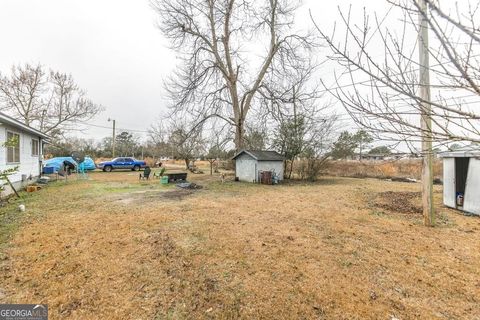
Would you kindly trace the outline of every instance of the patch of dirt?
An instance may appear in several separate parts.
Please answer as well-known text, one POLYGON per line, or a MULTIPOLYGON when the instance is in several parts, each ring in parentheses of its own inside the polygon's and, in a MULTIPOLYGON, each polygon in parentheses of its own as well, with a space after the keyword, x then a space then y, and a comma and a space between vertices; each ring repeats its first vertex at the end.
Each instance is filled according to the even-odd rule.
POLYGON ((381 208, 394 212, 410 214, 417 214, 422 213, 422 207, 418 203, 422 194, 419 192, 403 191, 399 192, 389 191, 377 193, 375 201, 375 206, 381 208))
POLYGON ((134 192, 121 194, 114 197, 114 201, 124 204, 139 203, 139 202, 150 201, 171 200, 180 201, 196 192, 195 189, 172 189, 174 190, 162 191, 153 191, 149 190, 138 192, 134 192))
POLYGON ((163 199, 174 200, 182 200, 186 197, 193 194, 195 191, 192 189, 175 189, 175 190, 159 192, 155 194, 151 193, 146 196, 147 200, 149 198, 157 198, 159 197, 163 199))

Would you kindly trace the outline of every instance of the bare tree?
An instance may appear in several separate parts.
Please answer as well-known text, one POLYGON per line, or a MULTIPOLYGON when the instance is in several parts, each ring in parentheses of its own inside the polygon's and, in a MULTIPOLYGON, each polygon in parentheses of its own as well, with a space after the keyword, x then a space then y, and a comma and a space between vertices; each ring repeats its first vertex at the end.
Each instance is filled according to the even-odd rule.
POLYGON ((13 66, 10 76, 0 77, 0 96, 3 103, 3 110, 30 126, 35 127, 52 136, 61 134, 79 121, 88 121, 104 109, 86 97, 86 93, 77 86, 71 75, 63 73, 50 71, 49 76, 44 72, 41 65, 33 66, 27 64, 23 66, 13 66))
POLYGON ((339 36, 343 41, 338 42, 336 33, 329 35, 317 26, 318 30, 331 49, 331 58, 345 68, 341 75, 335 75, 336 82, 334 86, 325 85, 325 89, 338 99, 356 122, 363 127, 376 134, 378 138, 405 142, 413 151, 426 130, 421 128, 419 118, 423 111, 423 104, 429 104, 432 108, 430 114, 433 124, 431 130, 432 140, 438 144, 443 144, 449 141, 480 141, 479 111, 470 105, 479 102, 480 90, 479 86, 480 72, 480 34, 478 9, 480 2, 462 7, 462 12, 458 6, 453 13, 443 11, 439 3, 431 0, 424 0, 428 5, 428 11, 422 10, 417 1, 411 0, 387 1, 393 6, 387 16, 369 15, 365 12, 363 24, 358 25, 351 21, 350 12, 340 11, 340 19, 345 32, 339 36), (419 43, 415 41, 419 28, 417 21, 419 16, 426 17, 432 38, 428 48, 429 54, 433 61, 429 68, 432 79, 431 87, 433 99, 426 101, 420 94, 418 49, 419 43), (384 25, 386 20, 391 20, 394 15, 396 22, 404 21, 400 34, 384 25), (345 74, 350 77, 346 82, 341 79, 345 74), (385 51, 379 53, 379 46, 385 51))
POLYGON ((217 122, 213 122, 212 127, 210 131, 210 136, 207 141, 207 146, 208 150, 205 156, 210 165, 210 175, 212 175, 214 170, 213 169, 214 165, 216 165, 216 173, 218 170, 218 160, 227 158, 227 145, 232 141, 230 131, 226 130, 225 126, 219 126, 217 122))
POLYGON ((173 155, 178 159, 183 159, 185 162, 186 169, 188 169, 191 161, 198 157, 203 153, 203 149, 204 145, 202 137, 202 126, 197 126, 193 128, 189 127, 185 122, 178 121, 170 125, 169 144, 173 155))
POLYGON ((245 0, 152 0, 152 5, 161 18, 160 28, 180 55, 182 63, 168 83, 167 88, 174 103, 172 111, 193 113, 200 122, 213 117, 221 118, 233 126, 235 130, 235 148, 243 148, 246 118, 253 105, 258 104, 258 92, 267 92, 264 81, 267 75, 273 76, 271 66, 276 63, 287 64, 294 63, 303 53, 314 45, 309 34, 301 35, 292 31, 297 1, 281 0, 267 0, 261 1, 245 0), (262 51, 259 65, 254 63, 262 51), (258 43, 266 43, 268 48, 264 49, 258 43))
POLYGON ((203 125, 199 126, 184 118, 170 118, 166 123, 164 119, 161 119, 151 126, 149 133, 149 138, 160 146, 167 146, 169 155, 173 156, 177 159, 181 159, 185 161, 186 169, 189 169, 190 161, 201 156, 204 152, 203 125))
POLYGON ((290 178, 292 173, 295 159, 304 153, 311 148, 310 156, 314 157, 318 156, 318 144, 327 144, 334 131, 333 127, 336 117, 330 108, 331 104, 325 100, 325 94, 320 92, 319 85, 316 80, 316 73, 318 66, 313 56, 306 55, 298 58, 291 64, 273 64, 271 76, 266 79, 265 91, 261 92, 263 105, 258 116, 266 126, 273 128, 271 143, 272 147, 284 155, 286 159, 286 177, 290 178), (275 78, 288 79, 279 83, 275 78))
POLYGON ((46 101, 44 99, 44 95, 46 91, 47 81, 45 73, 40 65, 34 66, 27 64, 24 66, 12 66, 10 77, 4 76, 0 77, 0 86, 1 100, 3 104, 1 108, 4 111, 11 112, 17 117, 23 120, 27 125, 31 125, 34 121, 39 119, 41 112, 46 105, 46 101))
POLYGON ((345 31, 340 35, 343 42, 339 43, 335 34, 329 35, 317 27, 326 43, 330 46, 333 59, 346 69, 341 74, 350 76, 347 83, 341 81, 341 76, 336 76, 335 87, 325 85, 325 89, 341 102, 352 117, 359 125, 376 134, 381 139, 387 139, 404 143, 413 150, 417 149, 421 141, 423 161, 422 171, 424 218, 426 225, 434 225, 432 182, 432 143, 439 145, 455 141, 480 142, 480 112, 469 104, 480 102, 480 55, 479 2, 455 8, 449 1, 417 0, 388 0, 392 7, 384 17, 373 15, 373 20, 365 11, 363 24, 357 25, 351 19, 350 12, 340 11, 341 28, 345 31), (385 24, 389 21, 404 21, 399 33, 385 24))
POLYGON ((153 154, 156 158, 168 156, 172 156, 172 151, 170 147, 168 142, 169 134, 163 122, 164 121, 159 120, 151 125, 148 131, 148 138, 147 145, 148 143, 148 148, 153 154))
POLYGON ((49 79, 51 86, 51 97, 46 107, 42 113, 39 126, 41 130, 51 135, 54 135, 72 127, 78 121, 86 121, 90 120, 103 110, 102 106, 96 104, 87 97, 85 91, 81 90, 74 81, 72 76, 68 74, 51 71, 49 79))

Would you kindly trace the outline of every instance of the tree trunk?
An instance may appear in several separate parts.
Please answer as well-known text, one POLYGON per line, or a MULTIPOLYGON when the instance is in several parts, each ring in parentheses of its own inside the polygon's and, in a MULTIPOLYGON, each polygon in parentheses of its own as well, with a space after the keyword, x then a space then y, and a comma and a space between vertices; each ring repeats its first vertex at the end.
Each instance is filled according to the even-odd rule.
POLYGON ((237 152, 244 148, 244 127, 243 129, 244 124, 242 120, 238 120, 236 125, 235 128, 236 128, 235 135, 235 148, 237 152))
POLYGON ((291 179, 291 176, 293 171, 294 159, 292 159, 290 165, 289 175, 288 178, 291 179))
POLYGON ((189 167, 189 163, 191 161, 187 158, 185 158, 184 160, 185 162, 186 168, 188 171, 189 167))

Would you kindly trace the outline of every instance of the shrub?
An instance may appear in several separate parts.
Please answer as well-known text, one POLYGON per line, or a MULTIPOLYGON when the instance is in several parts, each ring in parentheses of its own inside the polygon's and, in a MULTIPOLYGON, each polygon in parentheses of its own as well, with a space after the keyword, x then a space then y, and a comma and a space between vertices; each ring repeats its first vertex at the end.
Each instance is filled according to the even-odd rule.
MULTIPOLYGON (((388 178, 396 177, 421 179, 421 159, 403 159, 393 161, 389 160, 381 161, 361 161, 347 160, 331 161, 327 174, 336 176, 357 177, 388 178)), ((434 163, 434 178, 441 178, 442 174, 442 162, 437 159, 434 163)))
POLYGON ((234 161, 232 160, 220 160, 218 164, 218 168, 225 170, 234 170, 235 168, 234 161))
POLYGON ((311 157, 313 158, 309 158, 298 160, 294 168, 297 176, 300 180, 316 181, 317 179, 324 171, 328 166, 328 162, 326 158, 317 158, 311 157))

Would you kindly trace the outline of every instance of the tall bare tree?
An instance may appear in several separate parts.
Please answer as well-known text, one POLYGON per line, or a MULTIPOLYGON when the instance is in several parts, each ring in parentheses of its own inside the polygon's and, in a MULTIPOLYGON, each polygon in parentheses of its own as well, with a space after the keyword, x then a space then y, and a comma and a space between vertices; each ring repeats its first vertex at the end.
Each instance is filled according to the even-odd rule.
POLYGON ((480 101, 480 29, 478 23, 480 19, 478 10, 480 2, 460 7, 452 7, 451 2, 426 0, 428 10, 422 10, 417 0, 388 0, 392 7, 387 16, 370 15, 365 11, 363 23, 359 25, 351 20, 351 12, 339 11, 341 24, 336 27, 337 33, 328 34, 317 25, 317 29, 331 49, 331 58, 345 68, 341 74, 335 77, 336 83, 332 86, 325 84, 325 89, 338 99, 357 123, 382 138, 404 142, 414 149, 420 141, 425 129, 421 128, 419 119, 423 109, 423 103, 433 106, 430 114, 433 124, 431 129, 433 141, 440 145, 449 141, 480 141, 480 112, 473 105, 480 101), (427 102, 420 94, 418 47, 417 34, 419 30, 418 16, 426 17, 431 37, 428 49, 431 60, 430 68, 432 99, 427 102), (384 24, 386 20, 395 20, 396 30, 384 24), (448 12, 441 8, 448 5, 451 7, 448 12), (338 29, 343 29, 344 33, 338 34, 338 29), (343 75, 348 75, 348 80, 342 79, 343 75))
POLYGON ((276 62, 284 64, 292 64, 314 45, 309 34, 302 35, 294 31, 294 15, 298 5, 297 1, 283 0, 152 0, 152 5, 161 18, 159 27, 180 55, 182 62, 166 86, 174 103, 173 108, 174 112, 186 112, 194 115, 201 121, 213 117, 218 117, 230 123, 235 129, 235 145, 238 150, 244 146, 245 122, 251 108, 258 103, 258 92, 267 90, 264 81, 267 75, 272 74, 272 65, 276 62))
POLYGON ((381 138, 403 142, 412 149, 417 149, 422 141, 423 171, 423 200, 425 225, 434 225, 432 200, 431 173, 432 142, 438 145, 456 141, 480 142, 480 111, 472 105, 480 102, 480 45, 479 11, 480 1, 461 6, 454 6, 448 1, 420 0, 387 0, 391 7, 386 16, 364 14, 364 22, 359 25, 352 21, 350 12, 340 11, 341 44, 337 39, 335 32, 331 35, 316 26, 326 43, 330 46, 333 59, 345 68, 342 73, 349 76, 348 82, 341 82, 341 76, 336 76, 336 84, 332 86, 325 85, 325 89, 338 99, 357 123, 381 138), (394 21, 397 25, 395 30, 387 25, 389 21, 394 21), (430 59, 430 64, 424 63, 430 59))
POLYGON ((78 121, 87 121, 91 119, 104 109, 88 98, 84 90, 80 89, 71 75, 64 73, 50 71, 49 81, 51 88, 51 95, 40 122, 40 130, 53 135, 60 133, 65 130, 70 128, 78 121))
POLYGON ((0 110, 10 112, 24 121, 27 125, 31 125, 33 121, 38 120, 39 116, 46 105, 45 97, 47 82, 45 73, 41 65, 34 66, 27 64, 24 66, 12 66, 10 77, 4 76, 0 76, 0 96, 2 104, 0 110))
POLYGON ((85 92, 78 87, 70 74, 50 71, 48 76, 41 65, 34 66, 27 64, 23 66, 13 66, 9 76, 0 76, 0 97, 1 109, 27 124, 53 136, 61 134, 66 130, 71 128, 79 121, 88 121, 102 111, 103 107, 93 102, 87 97, 85 92))
POLYGON ((265 110, 268 112, 266 116, 273 119, 273 132, 272 147, 282 153, 288 161, 285 173, 286 177, 290 178, 292 174, 295 160, 309 149, 309 155, 313 158, 319 158, 331 141, 335 127, 337 117, 331 109, 331 105, 324 98, 318 87, 318 83, 314 82, 317 67, 313 60, 308 58, 304 60, 298 59, 292 67, 275 68, 275 72, 280 72, 288 77, 289 81, 278 83, 274 81, 270 84, 268 95, 264 95, 265 110))

